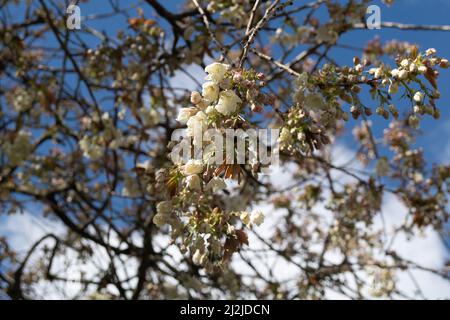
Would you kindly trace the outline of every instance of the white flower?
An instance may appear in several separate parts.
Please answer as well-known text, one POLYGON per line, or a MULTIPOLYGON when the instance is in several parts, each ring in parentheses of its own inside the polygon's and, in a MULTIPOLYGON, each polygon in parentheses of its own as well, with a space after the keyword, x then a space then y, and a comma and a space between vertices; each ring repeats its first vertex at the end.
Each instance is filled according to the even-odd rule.
POLYGON ((192 104, 196 105, 201 102, 202 98, 199 92, 195 91, 191 92, 191 95, 190 100, 192 104))
POLYGON ((236 111, 237 105, 243 101, 236 95, 234 91, 230 90, 225 90, 220 93, 219 100, 216 106, 215 107, 217 111, 226 116, 236 111))
POLYGON ((203 88, 202 93, 203 97, 210 102, 216 101, 218 97, 219 93, 219 87, 215 82, 209 81, 205 83, 204 83, 202 87, 203 88))
POLYGON ((400 69, 393 69, 392 71, 391 69, 391 74, 393 77, 397 77, 400 71, 398 70, 400 69))
POLYGON ((408 59, 403 59, 400 64, 402 67, 406 68, 409 66, 409 62, 410 63, 408 59))
POLYGON ((400 79, 406 79, 408 76, 408 72, 405 70, 401 70, 400 72, 399 70, 398 77, 400 79))
POLYGON ((357 64, 354 68, 356 72, 360 73, 362 72, 364 68, 362 64, 357 64))
POLYGON ((369 70, 369 74, 375 75, 374 76, 374 78, 380 78, 382 76, 383 72, 382 68, 372 68, 369 70))
POLYGON ((219 191, 219 190, 226 189, 227 186, 223 179, 222 179, 218 177, 215 177, 211 179, 206 186, 206 190, 208 190, 212 189, 213 193, 215 193, 219 191))
POLYGON ((375 71, 374 77, 378 79, 379 78, 383 75, 383 69, 381 68, 377 68, 376 73, 375 71))
POLYGON ((251 215, 251 222, 254 224, 258 226, 262 224, 264 221, 264 214, 260 211, 253 211, 251 215))
POLYGON ((418 69, 419 73, 423 74, 427 72, 428 68, 427 67, 422 65, 423 66, 419 66, 418 69))
POLYGON ((246 211, 242 211, 240 214, 240 219, 245 225, 249 226, 250 224, 250 214, 246 211))
POLYGON ((153 219, 153 223, 160 228, 161 227, 165 224, 167 220, 167 216, 166 216, 162 214, 158 213, 159 214, 154 215, 153 219))
POLYGON ((193 108, 181 108, 178 115, 176 120, 182 123, 186 124, 191 116, 194 110, 193 108))
POLYGON ((186 123, 188 128, 187 133, 187 135, 193 137, 197 131, 198 129, 201 133, 202 132, 207 129, 207 117, 205 113, 201 111, 199 111, 193 116, 188 119, 187 123, 186 123))
POLYGON ((202 172, 203 170, 203 164, 201 160, 196 160, 190 159, 184 166, 184 175, 189 176, 189 175, 198 174, 202 172))
POLYGON ((158 203, 156 209, 157 209, 157 213, 162 214, 169 214, 172 210, 172 203, 169 201, 163 201, 158 203))
POLYGON ((187 129, 186 133, 188 137, 193 137, 193 144, 196 146, 201 146, 203 142, 203 132, 207 129, 208 125, 207 123, 208 119, 206 114, 202 111, 199 111, 187 121, 187 129))
POLYGON ((413 179, 416 183, 420 183, 424 181, 424 175, 423 177, 422 173, 418 172, 415 172, 413 175, 413 179))
POLYGON ((194 264, 196 265, 200 265, 202 264, 204 260, 204 256, 202 256, 201 251, 197 249, 194 254, 192 258, 194 264))
POLYGON ((209 75, 205 78, 208 80, 214 81, 214 82, 218 83, 223 80, 224 77, 229 68, 229 65, 215 62, 205 67, 205 72, 209 75))
POLYGON ((418 68, 416 64, 415 63, 411 63, 411 65, 409 67, 409 71, 412 73, 414 73, 418 71, 418 68))
POLYGON ((413 98, 414 101, 418 103, 422 103, 424 98, 424 93, 419 91, 417 92, 416 92, 413 98))
POLYGON ((201 190, 201 184, 199 176, 196 174, 192 174, 194 175, 191 175, 186 178, 186 182, 189 189, 194 190, 201 190))

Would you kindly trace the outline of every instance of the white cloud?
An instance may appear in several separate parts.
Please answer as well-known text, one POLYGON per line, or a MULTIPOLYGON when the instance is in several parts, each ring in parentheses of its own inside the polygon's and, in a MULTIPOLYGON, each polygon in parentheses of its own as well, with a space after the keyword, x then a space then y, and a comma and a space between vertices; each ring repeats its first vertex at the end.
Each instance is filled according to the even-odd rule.
MULTIPOLYGON (((75 280, 70 282, 55 281, 51 283, 45 279, 41 279, 32 287, 38 296, 47 299, 73 299, 83 287, 77 283, 83 273, 87 279, 98 279, 108 268, 110 263, 110 259, 105 249, 102 247, 89 242, 93 253, 86 263, 80 263, 79 254, 77 251, 66 246, 62 245, 63 255, 58 255, 53 262, 51 273, 67 279, 75 280)), ((32 245, 46 234, 51 233, 57 236, 63 236, 67 230, 59 221, 52 221, 48 218, 26 212, 26 213, 3 217, 0 227, 0 235, 7 238, 11 247, 19 253, 21 258, 26 254, 32 245)), ((130 270, 137 271, 137 261, 133 258, 127 257, 121 261, 115 260, 117 272, 120 279, 128 279, 129 275, 125 270, 130 270)), ((36 267, 36 263, 39 259, 42 251, 36 249, 27 265, 26 272, 36 267)), ((40 247, 41 248, 45 245, 52 249, 55 240, 50 239, 43 242, 40 247)), ((112 234, 109 240, 111 244, 118 246, 118 239, 112 234)), ((108 292, 115 294, 119 293, 115 287, 109 285, 108 292)), ((84 297, 88 296, 94 292, 92 286, 87 292, 84 297)), ((130 280, 128 285, 133 285, 135 280, 130 280)), ((133 238, 135 242, 139 241, 134 235, 133 238)))
POLYGON ((52 233, 59 235, 64 232, 64 228, 60 223, 34 215, 27 212, 25 213, 20 213, 4 217, 1 219, 0 228, 0 235, 7 236, 10 244, 16 251, 26 251, 30 246, 32 244, 48 233, 52 233))

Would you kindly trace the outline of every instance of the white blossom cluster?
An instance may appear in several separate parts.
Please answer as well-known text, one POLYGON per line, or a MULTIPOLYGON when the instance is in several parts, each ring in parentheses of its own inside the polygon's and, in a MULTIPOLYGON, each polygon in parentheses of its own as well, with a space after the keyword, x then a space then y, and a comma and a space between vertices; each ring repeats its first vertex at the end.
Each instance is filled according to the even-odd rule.
MULTIPOLYGON (((222 171, 217 171, 222 166, 228 167, 223 171, 234 170, 232 165, 211 163, 210 159, 215 153, 224 151, 214 149, 214 144, 203 136, 206 130, 213 129, 223 133, 224 125, 229 120, 238 118, 243 105, 243 100, 240 96, 239 85, 246 88, 247 92, 254 90, 253 82, 245 79, 245 74, 241 71, 231 70, 230 65, 215 62, 205 67, 207 76, 202 86, 202 92, 192 91, 190 98, 192 106, 181 108, 176 119, 187 126, 186 135, 193 138, 191 147, 199 145, 196 138, 199 133, 202 138, 203 157, 191 159, 184 162, 173 160, 174 168, 170 171, 165 169, 157 174, 157 179, 176 188, 176 195, 161 201, 157 204, 153 221, 159 228, 169 223, 174 237, 188 233, 189 242, 185 239, 185 245, 191 253, 194 263, 201 265, 208 265, 212 262, 218 261, 227 254, 221 239, 223 234, 229 239, 239 239, 240 243, 231 250, 236 250, 241 245, 247 243, 242 231, 235 226, 239 222, 242 227, 251 228, 264 222, 264 214, 260 211, 248 212, 244 210, 228 211, 210 206, 214 199, 222 195, 221 191, 228 187, 221 175, 222 171)), ((246 101, 250 100, 252 104, 258 103, 257 94, 247 94, 246 101)))

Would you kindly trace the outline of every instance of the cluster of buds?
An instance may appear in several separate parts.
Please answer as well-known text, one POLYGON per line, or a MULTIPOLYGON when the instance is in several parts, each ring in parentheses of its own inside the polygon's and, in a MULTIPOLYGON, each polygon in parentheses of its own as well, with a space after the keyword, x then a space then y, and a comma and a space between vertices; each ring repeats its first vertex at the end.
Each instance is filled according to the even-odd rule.
POLYGON ((348 116, 342 110, 337 102, 337 98, 346 103, 350 104, 350 113, 354 119, 358 119, 361 115, 372 116, 372 110, 362 104, 358 96, 361 91, 361 85, 368 85, 375 100, 380 102, 375 112, 387 120, 391 114, 395 119, 400 115, 392 100, 392 96, 402 88, 413 104, 413 109, 409 116, 409 122, 412 128, 417 128, 420 120, 419 115, 429 114, 439 119, 440 113, 435 104, 435 100, 439 98, 440 94, 437 88, 438 67, 443 68, 449 68, 449 63, 447 59, 436 57, 436 49, 429 49, 422 55, 414 46, 406 57, 396 59, 397 68, 392 68, 387 65, 382 64, 372 67, 370 61, 365 58, 362 62, 358 57, 354 57, 354 66, 340 68, 327 65, 316 75, 310 78, 309 84, 320 88, 320 95, 326 98, 328 107, 335 107, 336 118, 347 120, 348 116), (417 90, 411 86, 416 83, 420 86, 417 90), (428 81, 432 88, 427 87, 424 79, 428 81))
POLYGON ((326 129, 313 121, 306 111, 300 106, 298 106, 291 109, 287 115, 287 119, 281 131, 278 141, 280 145, 280 149, 289 153, 299 152, 303 154, 310 154, 315 150, 319 150, 325 145, 329 144, 330 140, 326 133, 326 129))
POLYGON ((291 153, 298 152, 307 154, 319 149, 323 146, 330 143, 330 140, 326 133, 326 125, 330 119, 331 111, 329 102, 324 97, 321 92, 316 90, 315 86, 311 83, 308 75, 304 71, 296 81, 296 90, 293 95, 294 105, 285 116, 284 123, 281 130, 279 141, 281 150, 291 153))

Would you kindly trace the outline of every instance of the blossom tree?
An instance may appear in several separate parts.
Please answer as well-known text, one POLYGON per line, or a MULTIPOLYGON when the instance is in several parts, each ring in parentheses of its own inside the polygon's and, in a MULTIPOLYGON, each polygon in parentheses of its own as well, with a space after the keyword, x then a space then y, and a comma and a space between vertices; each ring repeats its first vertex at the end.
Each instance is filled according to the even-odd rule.
MULTIPOLYGON (((0 291, 14 300, 51 297, 126 299, 217 298, 322 299, 336 292, 339 296, 359 299, 372 297, 409 298, 423 297, 419 285, 415 292, 402 290, 397 279, 418 269, 448 281, 448 270, 424 267, 395 249, 396 236, 418 237, 425 229, 445 233, 450 177, 450 165, 426 163, 424 153, 414 142, 426 117, 440 118, 438 77, 450 63, 434 49, 395 40, 383 43, 375 37, 346 64, 336 62, 332 53, 343 35, 366 26, 366 11, 370 1, 202 0, 179 2, 175 8, 156 0, 137 1, 125 4, 116 0, 105 1, 100 13, 82 17, 80 31, 66 28, 68 1, 44 0, 29 2, 0 0, 0 133, 0 214, 37 216, 41 222, 53 225, 23 253, 16 250, 5 233, 0 239, 0 291), (277 168, 263 161, 245 137, 232 137, 232 142, 242 140, 244 148, 231 157, 215 143, 220 137, 227 141, 226 131, 270 129, 280 133, 270 151, 280 156, 277 168), (385 212, 383 204, 387 198, 399 201, 407 213, 393 229, 383 224, 385 212), (355 143, 354 159, 346 163, 336 163, 334 149, 347 134, 355 143), (176 153, 182 143, 193 156, 184 162, 176 153), (381 133, 373 129, 373 121, 382 121, 385 129, 381 133), (98 21, 113 18, 118 23, 107 27, 98 21), (183 132, 186 139, 174 140, 175 132, 183 132), (179 76, 190 82, 180 86, 179 76)), ((422 30, 450 30, 449 26, 423 26, 381 22, 382 27, 422 30)), ((81 1, 81 13, 88 1, 81 1)))

